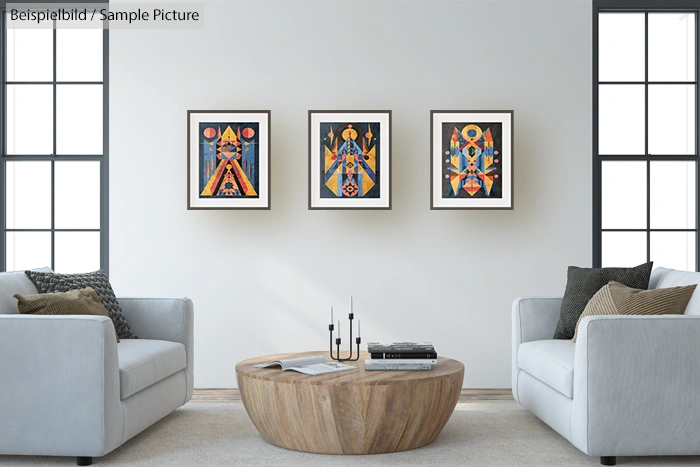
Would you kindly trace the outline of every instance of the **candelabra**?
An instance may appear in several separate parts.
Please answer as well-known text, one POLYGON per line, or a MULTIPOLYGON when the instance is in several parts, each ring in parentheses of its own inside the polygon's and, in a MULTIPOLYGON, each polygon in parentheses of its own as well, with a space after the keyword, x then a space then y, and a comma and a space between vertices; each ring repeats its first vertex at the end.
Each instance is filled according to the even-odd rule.
POLYGON ((360 334, 360 321, 358 318, 358 335, 355 340, 357 347, 357 355, 353 359, 352 338, 352 324, 354 317, 352 310, 352 298, 351 296, 349 319, 350 324, 349 326, 350 330, 349 335, 350 335, 349 356, 346 358, 340 358, 340 347, 341 343, 340 330, 340 320, 337 321, 338 325, 337 331, 335 328, 333 321, 333 310, 331 306, 329 329, 330 337, 330 356, 332 359, 340 362, 345 361, 355 361, 359 360, 361 339, 360 334), (336 335, 335 341, 336 347, 336 355, 333 354, 333 330, 336 330, 336 335))

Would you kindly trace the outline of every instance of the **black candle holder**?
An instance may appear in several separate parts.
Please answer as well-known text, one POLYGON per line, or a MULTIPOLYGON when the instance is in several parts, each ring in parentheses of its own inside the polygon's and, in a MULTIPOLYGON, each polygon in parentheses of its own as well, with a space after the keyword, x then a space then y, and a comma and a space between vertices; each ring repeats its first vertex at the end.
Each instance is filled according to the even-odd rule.
POLYGON ((335 341, 337 349, 336 352, 336 356, 333 355, 333 338, 334 324, 329 324, 330 340, 330 356, 332 359, 340 362, 345 361, 358 361, 360 354, 360 348, 361 338, 357 336, 355 340, 357 345, 357 354, 355 358, 353 358, 352 340, 352 322, 354 317, 354 313, 349 313, 350 329, 350 344, 349 349, 350 353, 348 358, 340 358, 340 352, 341 338, 336 338, 335 341))

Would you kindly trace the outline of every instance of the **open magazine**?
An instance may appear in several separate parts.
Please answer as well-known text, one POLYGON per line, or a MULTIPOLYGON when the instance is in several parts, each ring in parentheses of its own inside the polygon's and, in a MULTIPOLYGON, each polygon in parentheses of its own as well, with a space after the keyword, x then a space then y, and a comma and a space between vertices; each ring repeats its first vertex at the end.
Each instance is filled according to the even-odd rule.
POLYGON ((257 368, 267 368, 275 366, 280 366, 283 371, 290 370, 296 371, 308 375, 319 375, 357 369, 355 366, 350 366, 334 362, 326 362, 325 356, 308 357, 293 359, 279 360, 263 364, 254 365, 257 368))

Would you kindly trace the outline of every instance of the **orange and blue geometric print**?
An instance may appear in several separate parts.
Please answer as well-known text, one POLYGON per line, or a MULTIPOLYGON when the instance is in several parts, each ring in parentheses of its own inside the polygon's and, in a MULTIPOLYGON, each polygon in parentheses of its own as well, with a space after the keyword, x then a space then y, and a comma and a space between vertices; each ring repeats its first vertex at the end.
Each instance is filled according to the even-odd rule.
POLYGON ((207 122, 199 124, 199 198, 232 198, 237 197, 258 198, 259 184, 259 122, 207 122))
POLYGON ((335 123, 321 122, 319 130, 320 138, 320 198, 380 198, 380 142, 381 124, 377 122, 335 123))
POLYGON ((442 123, 442 138, 444 155, 443 170, 443 198, 502 198, 502 182, 500 178, 501 164, 499 155, 502 142, 502 123, 495 122, 485 123, 442 123))

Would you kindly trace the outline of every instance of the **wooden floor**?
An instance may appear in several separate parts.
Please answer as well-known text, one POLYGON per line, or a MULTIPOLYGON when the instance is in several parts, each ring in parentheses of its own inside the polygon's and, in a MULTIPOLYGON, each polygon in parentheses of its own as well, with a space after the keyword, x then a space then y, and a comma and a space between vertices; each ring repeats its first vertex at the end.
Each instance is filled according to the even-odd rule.
MULTIPOLYGON (((511 389, 462 389, 459 401, 461 403, 488 402, 496 402, 501 403, 514 402, 511 389)), ((195 389, 191 402, 204 403, 218 402, 225 403, 241 403, 241 397, 238 389, 195 389)))

